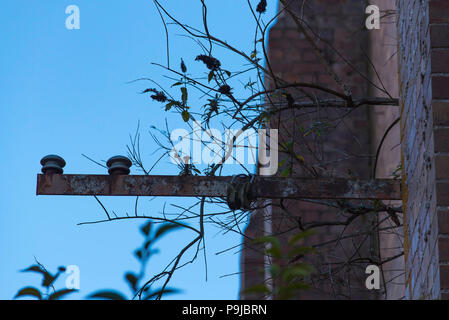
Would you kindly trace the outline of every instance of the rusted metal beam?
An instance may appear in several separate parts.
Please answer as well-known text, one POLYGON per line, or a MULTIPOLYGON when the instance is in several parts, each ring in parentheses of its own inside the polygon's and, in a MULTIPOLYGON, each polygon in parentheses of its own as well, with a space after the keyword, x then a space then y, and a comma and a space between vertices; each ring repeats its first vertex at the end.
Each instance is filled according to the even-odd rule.
MULTIPOLYGON (((49 173, 37 175, 37 195, 86 195, 109 196, 165 196, 188 197, 204 196, 209 197, 225 197, 228 183, 232 180, 231 176, 212 177, 208 176, 167 176, 133 175, 100 175, 64 174, 49 173)), ((397 200, 401 199, 400 182, 396 180, 388 179, 366 180, 289 178, 257 176, 252 186, 251 192, 254 197, 274 199, 285 198, 296 199, 300 198, 317 199, 368 199, 397 200)))

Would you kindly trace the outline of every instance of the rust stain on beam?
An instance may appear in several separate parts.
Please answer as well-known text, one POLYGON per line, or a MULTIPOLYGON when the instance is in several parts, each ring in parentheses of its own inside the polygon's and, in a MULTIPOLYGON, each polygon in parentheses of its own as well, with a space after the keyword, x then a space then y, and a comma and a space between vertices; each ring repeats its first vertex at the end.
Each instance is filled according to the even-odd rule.
MULTIPOLYGON (((157 176, 135 175, 109 175, 53 174, 37 174, 37 195, 87 195, 110 196, 165 196, 188 197, 204 196, 209 197, 226 197, 227 184, 232 180, 231 176, 212 177, 208 176, 157 176)), ((297 199, 301 198, 316 199, 368 199, 397 200, 401 199, 400 181, 389 179, 368 180, 289 178, 257 176, 251 190, 254 197, 276 199, 282 198, 297 199)))

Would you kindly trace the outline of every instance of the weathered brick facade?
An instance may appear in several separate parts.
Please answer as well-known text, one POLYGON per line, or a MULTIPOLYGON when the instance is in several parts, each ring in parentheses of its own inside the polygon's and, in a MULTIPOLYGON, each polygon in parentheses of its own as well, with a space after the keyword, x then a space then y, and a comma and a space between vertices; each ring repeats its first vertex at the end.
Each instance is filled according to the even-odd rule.
MULTIPOLYGON (((346 114, 348 110, 330 108, 323 104, 318 112, 316 108, 282 111, 271 118, 270 124, 271 128, 279 128, 279 144, 293 142, 293 153, 302 155, 319 176, 332 177, 355 177, 366 178, 370 176, 370 151, 369 116, 368 109, 363 107, 346 114), (305 136, 300 127, 307 129, 318 123, 330 123, 329 128, 323 129, 323 139, 313 134, 305 136)), ((365 17, 358 12, 364 12, 365 1, 360 0, 352 1, 341 0, 332 2, 324 1, 304 1, 297 1, 291 8, 306 21, 315 34, 311 35, 330 63, 330 67, 351 90, 354 97, 363 97, 367 95, 367 85, 359 71, 366 72, 367 64, 363 51, 366 46, 367 35, 363 28, 365 17), (350 61, 352 67, 347 65, 343 59, 350 61), (334 50, 326 43, 331 44, 334 50)), ((337 90, 342 90, 326 70, 309 41, 297 31, 297 26, 287 14, 283 13, 275 25, 271 28, 269 38, 269 55, 273 72, 284 80, 291 82, 310 82, 337 90)), ((353 269, 341 267, 344 260, 350 258, 351 239, 346 239, 337 246, 333 243, 319 248, 319 254, 310 261, 321 273, 335 280, 318 279, 314 284, 315 289, 302 293, 299 298, 306 299, 351 298, 358 291, 357 297, 372 298, 375 294, 364 289, 364 268, 353 269), (351 290, 341 283, 351 283, 351 290)), ((267 216, 267 212, 261 211, 254 212, 250 224, 247 229, 247 235, 254 236, 263 234, 264 220, 271 219, 270 230, 275 233, 283 233, 279 236, 285 244, 291 234, 284 231, 294 228, 299 217, 304 224, 325 221, 343 222, 344 218, 339 214, 339 210, 332 209, 327 206, 309 202, 289 200, 281 204, 286 210, 279 209, 280 203, 275 202, 267 216)), ((253 249, 250 243, 245 243, 245 248, 242 258, 242 267, 245 274, 242 281, 242 289, 264 280, 260 265, 265 261, 260 256, 260 248, 253 249)), ((307 240, 306 245, 313 245, 337 239, 345 227, 329 225, 307 240)), ((364 232, 370 225, 371 221, 364 221, 360 219, 346 228, 347 232, 364 232)), ((294 162, 290 175, 302 177, 312 177, 311 173, 302 166, 294 162)), ((356 243, 364 243, 358 250, 370 254, 372 240, 364 235, 355 238, 356 243)), ((303 101, 304 97, 297 90, 287 90, 298 101, 303 101)), ((308 92, 319 98, 332 97, 317 90, 308 92)), ((278 175, 285 169, 285 164, 279 168, 278 175)), ((288 159, 287 156, 280 155, 280 161, 288 159)), ((243 296, 248 299, 256 296, 243 296)))
POLYGON ((410 299, 429 299, 448 298, 449 278, 447 235, 447 219, 449 200, 448 185, 447 181, 449 157, 447 126, 449 90, 449 76, 448 72, 449 58, 449 2, 440 0, 420 1, 397 1, 398 19, 401 115, 401 129, 403 180, 403 190, 405 241, 404 245, 406 268, 406 297, 410 299))
MULTIPOLYGON (((368 0, 380 8, 382 17, 380 30, 367 31, 364 27, 366 0, 307 1, 304 8, 301 0, 295 0, 293 6, 320 36, 342 53, 353 65, 379 87, 384 86, 393 97, 399 97, 400 106, 373 106, 357 110, 345 120, 345 131, 337 126, 323 146, 323 161, 318 166, 320 175, 347 177, 347 168, 358 177, 392 178, 393 171, 402 172, 403 210, 403 226, 392 232, 378 233, 378 255, 387 258, 404 253, 403 257, 390 261, 382 266, 384 278, 387 282, 385 295, 379 296, 361 291, 350 298, 413 299, 449 299, 449 0, 368 0), (384 141, 377 162, 377 169, 373 176, 373 157, 383 137, 384 141), (366 157, 350 158, 340 162, 342 149, 347 154, 370 154, 366 157), (400 121, 384 136, 387 129, 400 116, 400 121), (321 167, 327 161, 332 169, 321 167), (359 138, 358 144, 353 141, 353 134, 359 138)), ((269 42, 269 56, 273 72, 288 81, 309 81, 333 88, 338 88, 319 62, 308 42, 298 33, 292 20, 284 13, 270 31, 269 42)), ((325 53, 332 63, 332 67, 352 89, 354 96, 387 97, 383 92, 365 84, 365 80, 331 51, 322 46, 325 53)), ((242 290, 253 284, 264 282, 264 275, 260 271, 265 262, 260 250, 253 250, 246 241, 242 257, 242 290)), ((319 205, 295 201, 287 201, 283 204, 296 217, 300 216, 306 221, 322 221, 335 216, 335 212, 319 205)), ((292 135, 292 119, 300 119, 303 115, 293 110, 271 121, 270 126, 280 128, 280 136, 292 135)), ((267 226, 264 217, 265 212, 255 212, 246 232, 251 237, 260 235, 267 226)), ((321 285, 323 292, 317 291, 302 295, 297 298, 349 298, 346 291, 340 288, 332 296, 324 292, 330 287, 321 285)), ((338 228, 328 227, 325 232, 309 241, 326 241, 339 232, 338 228)), ((284 217, 272 221, 269 227, 274 231, 289 226, 284 217)), ((308 176, 301 166, 293 166, 293 175, 308 176)), ((280 210, 273 206, 269 213, 272 218, 281 216, 280 210)), ((375 246, 375 238, 363 250, 370 252, 375 246)), ((344 254, 346 243, 341 251, 337 250, 332 253, 337 256, 344 254)), ((323 113, 329 115, 336 111, 323 107, 323 113)), ((334 260, 324 255, 319 258, 326 263, 334 260)), ((365 227, 360 222, 354 229, 361 230, 365 227)), ((388 228, 391 221, 380 226, 388 228)), ((311 157, 305 153, 306 160, 311 161, 311 157)), ((255 298, 243 294, 241 298, 255 298)), ((348 279, 360 281, 350 275, 348 279)), ((380 214, 379 220, 387 214, 380 214)))

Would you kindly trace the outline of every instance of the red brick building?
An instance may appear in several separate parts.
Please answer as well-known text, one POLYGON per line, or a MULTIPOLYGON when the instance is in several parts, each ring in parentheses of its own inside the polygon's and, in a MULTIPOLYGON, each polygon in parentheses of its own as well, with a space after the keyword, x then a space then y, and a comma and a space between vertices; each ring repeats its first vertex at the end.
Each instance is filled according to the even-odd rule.
MULTIPOLYGON (((333 89, 340 87, 331 73, 337 74, 357 98, 368 97, 399 98, 398 106, 364 106, 351 111, 319 105, 319 108, 283 111, 270 119, 270 127, 279 129, 280 144, 293 141, 293 151, 302 155, 306 163, 313 163, 312 174, 305 165, 291 164, 290 175, 305 177, 315 176, 334 177, 392 178, 396 175, 402 178, 402 203, 385 203, 392 206, 402 206, 403 212, 399 217, 402 226, 397 227, 385 212, 359 219, 353 224, 345 226, 337 211, 319 203, 294 200, 273 203, 266 209, 255 211, 246 230, 248 237, 255 237, 268 232, 279 232, 284 244, 290 233, 282 232, 299 223, 333 222, 308 239, 307 244, 327 243, 342 234, 342 230, 358 235, 348 239, 341 239, 338 246, 324 245, 311 261, 322 275, 329 271, 329 276, 314 280, 313 289, 298 295, 300 299, 449 299, 449 0, 373 0, 368 2, 380 9, 380 29, 369 30, 365 27, 367 0, 294 0, 289 7, 304 24, 308 35, 302 34, 290 14, 279 5, 280 16, 269 32, 268 51, 270 66, 274 74, 289 82, 310 82, 333 89), (381 262, 383 278, 381 290, 367 290, 365 286, 365 265, 381 262), (316 124, 331 123, 326 127, 320 128, 325 134, 312 137, 297 129, 299 121, 304 128, 316 128, 316 124), (366 261, 351 268, 338 267, 363 256, 366 261), (326 71, 316 52, 317 48, 329 63, 330 71, 326 71), (316 49, 306 37, 312 38, 316 49)), ((241 280, 242 298, 259 298, 244 293, 245 289, 267 280, 267 258, 246 239, 241 261, 243 274, 241 280)), ((287 90, 297 103, 305 97, 300 91, 287 90)), ((318 101, 326 101, 327 95, 313 91, 318 101)), ((267 83, 272 88, 277 84, 267 83)))

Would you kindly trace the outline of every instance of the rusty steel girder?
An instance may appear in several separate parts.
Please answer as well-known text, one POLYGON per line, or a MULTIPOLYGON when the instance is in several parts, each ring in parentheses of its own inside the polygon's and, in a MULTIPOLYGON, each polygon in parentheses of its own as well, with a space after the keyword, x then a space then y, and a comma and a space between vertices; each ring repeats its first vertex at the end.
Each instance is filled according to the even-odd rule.
MULTIPOLYGON (((37 175, 37 195, 85 195, 108 196, 165 196, 188 197, 226 197, 227 188, 233 176, 173 176, 151 175, 93 175, 48 173, 37 175)), ((295 199, 363 199, 396 200, 401 199, 400 181, 389 179, 363 180, 353 179, 331 179, 291 178, 256 176, 254 182, 251 186, 251 194, 256 198, 278 199, 282 198, 295 199)))

